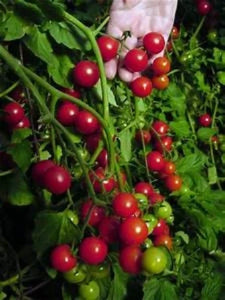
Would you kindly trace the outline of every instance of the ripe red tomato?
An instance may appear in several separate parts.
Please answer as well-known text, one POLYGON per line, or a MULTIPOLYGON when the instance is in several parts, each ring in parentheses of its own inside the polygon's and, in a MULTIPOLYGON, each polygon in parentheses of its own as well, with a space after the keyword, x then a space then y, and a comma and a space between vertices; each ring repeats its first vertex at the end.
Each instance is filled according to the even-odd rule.
POLYGON ((11 103, 6 104, 3 109, 4 113, 4 119, 8 124, 12 126, 18 124, 24 117, 24 110, 20 104, 13 102, 9 102, 11 103))
POLYGON ((210 115, 206 113, 206 114, 201 115, 199 118, 199 124, 202 126, 207 127, 211 125, 212 121, 212 119, 210 115))
POLYGON ((206 0, 206 1, 204 0, 200 0, 202 1, 199 1, 197 5, 197 9, 199 14, 205 16, 203 15, 207 15, 212 9, 212 6, 210 2, 206 0))
POLYGON ((167 176, 175 173, 176 169, 176 167, 174 163, 170 161, 165 161, 164 159, 164 166, 162 170, 160 171, 167 176))
POLYGON ((104 218, 103 218, 100 223, 98 227, 100 237, 108 243, 108 244, 115 243, 118 241, 119 237, 119 231, 120 221, 117 217, 113 216, 108 216, 104 218))
POLYGON ((148 130, 140 129, 142 130, 138 130, 136 133, 135 138, 138 143, 142 144, 142 141, 145 145, 149 143, 151 139, 151 135, 149 131, 148 130))
POLYGON ((173 141, 171 137, 169 136, 164 136, 159 139, 155 141, 154 145, 155 149, 161 153, 163 153, 165 151, 170 152, 172 147, 173 141))
POLYGON ((81 95, 79 91, 75 90, 72 88, 62 88, 61 90, 62 92, 71 96, 75 98, 76 98, 80 99, 81 97, 81 95))
POLYGON ((134 246, 128 246, 120 250, 119 255, 119 261, 120 265, 124 272, 126 272, 132 274, 136 274, 140 273, 141 269, 141 261, 142 253, 140 247, 138 246, 132 245, 134 246))
POLYGON ((168 248, 170 251, 172 248, 172 238, 168 235, 158 235, 160 236, 156 236, 154 240, 154 245, 157 246, 164 246, 168 248))
POLYGON ((100 153, 97 158, 97 161, 99 166, 105 168, 108 164, 108 153, 106 149, 103 149, 100 153))
POLYGON ((149 198, 150 204, 153 205, 154 205, 163 201, 164 201, 165 197, 158 193, 159 192, 155 192, 151 194, 149 198))
POLYGON ((44 187, 50 192, 57 195, 62 194, 68 190, 70 188, 71 184, 71 177, 69 173, 64 167, 58 166, 54 166, 50 168, 43 174, 43 179, 44 187))
POLYGON ((171 31, 171 35, 172 39, 178 39, 179 35, 179 31, 178 27, 174 26, 173 27, 171 31))
POLYGON ((147 162, 147 163, 149 170, 154 171, 160 171, 164 166, 164 160, 160 152, 156 151, 152 151, 148 153, 146 158, 147 162))
POLYGON ((165 57, 160 57, 156 58, 153 62, 153 63, 151 67, 154 72, 154 74, 158 76, 166 74, 170 71, 171 65, 169 59, 165 57))
POLYGON ((169 235, 169 228, 165 221, 163 219, 159 219, 157 224, 154 228, 152 232, 152 233, 154 236, 165 235, 169 235))
POLYGON ((25 97, 24 88, 23 90, 22 86, 17 86, 11 93, 10 95, 15 101, 20 102, 22 103, 25 97))
POLYGON ((79 111, 79 109, 77 105, 73 104, 73 103, 68 101, 64 101, 59 107, 57 110, 56 117, 59 122, 63 125, 66 126, 72 126, 74 123, 75 118, 77 115, 79 111))
POLYGON ((130 216, 135 213, 138 208, 138 203, 136 199, 132 194, 124 192, 118 194, 113 198, 112 205, 113 209, 116 215, 120 216, 121 217, 126 218, 130 216))
POLYGON ((31 172, 31 176, 34 182, 39 185, 39 186, 44 187, 44 183, 43 176, 46 171, 50 168, 55 166, 54 162, 51 160, 42 160, 33 165, 31 172))
POLYGON ((135 217, 130 217, 125 220, 121 223, 119 232, 120 238, 122 243, 128 245, 138 245, 144 242, 148 235, 148 228, 146 224, 142 219, 135 217))
POLYGON ((112 191, 115 188, 116 184, 116 183, 113 177, 106 177, 105 172, 103 168, 99 167, 93 172, 89 172, 90 179, 93 185, 95 192, 98 193, 107 192, 107 193, 112 191))
POLYGON ((99 79, 100 75, 99 70, 97 64, 91 61, 86 60, 82 60, 84 61, 81 61, 74 67, 73 72, 73 76, 75 84, 77 84, 82 87, 86 87, 88 88, 92 87, 96 84, 99 79))
POLYGON ((169 125, 162 121, 158 120, 156 121, 152 124, 152 134, 155 135, 164 136, 168 133, 169 129, 169 125))
POLYGON ((145 51, 141 49, 134 48, 134 49, 129 50, 124 58, 124 61, 123 61, 125 68, 131 72, 140 72, 145 70, 148 64, 148 57, 145 51))
POLYGON ((151 54, 157 54, 161 52, 164 48, 165 46, 165 42, 164 38, 160 33, 156 32, 151 32, 147 34, 146 34, 143 39, 143 44, 146 50, 151 54))
POLYGON ((149 198, 154 192, 154 189, 152 185, 147 182, 138 182, 135 186, 135 193, 140 193, 145 195, 149 198))
POLYGON ((99 143, 101 139, 101 133, 99 132, 92 134, 85 137, 86 145, 86 147, 90 153, 93 153, 96 149, 97 148, 99 143))
POLYGON ((24 118, 16 124, 14 125, 12 125, 11 129, 13 130, 26 128, 30 128, 30 122, 29 120, 25 115, 24 118))
POLYGON ((101 53, 103 61, 106 62, 116 57, 120 43, 115 38, 108 36, 101 36, 101 37, 97 39, 97 43, 101 53))
POLYGON ((152 90, 152 83, 150 79, 146 77, 142 76, 140 76, 131 82, 130 86, 132 91, 135 96, 142 97, 146 97, 150 95, 152 90))
POLYGON ((182 185, 182 180, 180 176, 176 175, 169 175, 165 180, 165 184, 168 190, 172 192, 172 191, 176 191, 180 189, 182 185))
POLYGON ((108 247, 106 243, 101 239, 97 237, 87 237, 83 239, 79 247, 79 252, 81 260, 88 264, 92 265, 96 265, 102 263, 105 259, 108 253, 108 247))
POLYGON ((171 40, 170 40, 167 42, 166 49, 168 52, 172 52, 173 50, 173 45, 171 40))
POLYGON ((72 253, 69 245, 65 244, 63 244, 56 246, 52 251, 50 257, 50 259, 52 267, 58 271, 62 272, 66 272, 69 271, 74 268, 77 264, 77 260, 75 256, 72 253))
POLYGON ((82 134, 88 135, 93 133, 97 131, 100 127, 100 125, 97 119, 94 115, 87 111, 84 110, 77 113, 75 120, 74 118, 75 129, 82 134))
POLYGON ((152 86, 157 89, 159 90, 163 90, 167 88, 169 84, 169 80, 168 76, 164 74, 164 75, 157 76, 153 76, 151 80, 152 80, 152 86))
POLYGON ((94 203, 90 200, 85 202, 84 202, 81 207, 81 217, 84 222, 86 218, 89 213, 90 209, 91 211, 89 218, 88 224, 92 226, 98 226, 98 225, 105 216, 105 210, 104 208, 93 204, 94 203))

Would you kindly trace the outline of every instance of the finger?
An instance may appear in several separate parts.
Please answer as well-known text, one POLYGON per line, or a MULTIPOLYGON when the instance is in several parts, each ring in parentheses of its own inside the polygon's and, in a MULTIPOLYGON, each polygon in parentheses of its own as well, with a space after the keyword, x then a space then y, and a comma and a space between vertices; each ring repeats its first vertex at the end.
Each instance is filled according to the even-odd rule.
POLYGON ((117 70, 118 59, 116 58, 115 58, 105 63, 104 64, 105 69, 106 77, 111 80, 116 76, 117 70))

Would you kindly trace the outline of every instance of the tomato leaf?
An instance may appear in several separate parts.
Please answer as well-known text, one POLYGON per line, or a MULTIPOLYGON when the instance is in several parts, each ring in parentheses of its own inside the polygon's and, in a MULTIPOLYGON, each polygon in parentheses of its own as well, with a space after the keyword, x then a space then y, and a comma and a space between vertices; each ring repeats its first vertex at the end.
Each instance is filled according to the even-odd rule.
POLYGON ((18 16, 10 12, 6 17, 5 21, 0 23, 0 36, 6 41, 10 41, 22 38, 25 34, 25 29, 27 25, 23 19, 22 19, 18 16))
POLYGON ((215 128, 199 128, 197 132, 197 134, 198 138, 202 141, 206 141, 210 139, 210 137, 211 137, 217 133, 217 129, 215 128))
POLYGON ((29 167, 31 163, 31 159, 33 154, 32 152, 31 145, 29 141, 26 140, 22 142, 15 144, 11 147, 9 149, 7 152, 7 153, 11 154, 13 159, 21 170, 24 172, 26 172, 29 167))
POLYGON ((156 278, 153 278, 149 280, 146 280, 143 286, 143 291, 144 295, 142 300, 156 300, 154 299, 161 300, 169 300, 173 299, 174 300, 178 299, 176 292, 175 287, 172 283, 166 280, 160 280, 156 278))
MULTIPOLYGON (((118 106, 116 102, 115 97, 109 85, 108 84, 106 88, 107 90, 107 94, 109 103, 113 106, 118 106)), ((102 90, 101 83, 99 80, 96 85, 93 87, 95 88, 93 88, 99 99, 102 99, 102 90)))
POLYGON ((201 292, 201 296, 200 300, 207 300, 216 299, 220 299, 220 294, 222 287, 222 280, 221 275, 217 273, 212 277, 208 277, 205 282, 204 286, 201 292))
POLYGON ((36 24, 40 24, 43 22, 44 18, 44 16, 40 9, 34 4, 21 0, 17 0, 15 4, 15 12, 23 18, 31 22, 36 24))
POLYGON ((12 135, 11 140, 12 144, 17 143, 18 143, 24 140, 30 136, 32 135, 32 130, 28 128, 22 128, 18 130, 14 130, 12 135))
POLYGON ((186 97, 185 95, 179 87, 174 83, 170 83, 169 87, 165 90, 164 97, 166 97, 168 100, 170 107, 180 115, 184 115, 186 111, 186 97))
POLYGON ((191 154, 187 155, 179 160, 177 163, 177 169, 178 173, 185 173, 190 171, 192 172, 195 170, 201 169, 204 165, 206 163, 207 157, 200 151, 199 151, 194 154, 191 154))
POLYGON ((225 85, 225 72, 224 71, 221 71, 217 72, 216 76, 217 74, 217 78, 220 84, 221 83, 223 85, 225 85))
POLYGON ((179 137, 181 138, 186 137, 188 137, 190 134, 190 130, 188 122, 185 120, 176 120, 178 121, 174 121, 170 122, 170 127, 173 132, 179 137))
POLYGON ((131 153, 132 147, 131 143, 132 135, 130 130, 128 129, 124 129, 119 135, 120 144, 121 154, 123 158, 126 162, 129 162, 131 158, 131 153))
POLYGON ((62 3, 56 2, 54 2, 50 0, 33 0, 30 2, 34 2, 39 7, 46 17, 48 19, 53 20, 60 21, 63 19, 64 15, 64 5, 63 7, 62 3))
POLYGON ((209 167, 208 170, 208 176, 209 184, 215 184, 217 181, 217 170, 215 166, 211 166, 213 167, 209 167))

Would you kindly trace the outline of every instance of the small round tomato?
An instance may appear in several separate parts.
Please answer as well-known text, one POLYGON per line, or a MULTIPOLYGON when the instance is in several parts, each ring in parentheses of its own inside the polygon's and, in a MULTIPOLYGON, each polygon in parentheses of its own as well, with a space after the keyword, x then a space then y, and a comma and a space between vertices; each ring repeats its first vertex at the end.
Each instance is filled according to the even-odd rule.
POLYGON ((149 198, 150 204, 153 205, 157 204, 158 203, 162 203, 160 202, 164 201, 165 197, 160 194, 156 192, 155 192, 151 194, 149 198))
POLYGON ((172 30, 171 31, 171 35, 172 39, 178 39, 179 37, 179 30, 177 26, 173 26, 172 30))
POLYGON ((212 119, 210 115, 206 113, 206 114, 201 115, 199 118, 199 123, 201 126, 208 127, 211 125, 212 121, 212 119))
POLYGON ((80 99, 81 97, 81 96, 80 92, 72 88, 61 88, 61 91, 66 94, 68 94, 68 95, 73 97, 76 98, 80 99))
POLYGON ((69 271, 65 272, 63 272, 63 278, 68 282, 73 284, 83 282, 87 275, 87 269, 86 265, 80 265, 80 264, 76 267, 75 267, 69 271))
POLYGON ((208 32, 207 37, 208 41, 212 43, 217 44, 218 40, 218 31, 214 29, 212 29, 208 32))
POLYGON ((25 116, 24 115, 23 119, 16 124, 14 125, 12 125, 11 129, 14 130, 19 129, 30 128, 30 123, 29 119, 25 116))
POLYGON ((193 62, 193 54, 191 52, 187 51, 188 52, 184 52, 180 57, 180 63, 184 65, 188 65, 191 64, 192 60, 193 62))
POLYGON ((132 245, 134 246, 128 246, 120 250, 119 255, 119 261, 120 265, 124 272, 126 272, 132 274, 136 274, 140 273, 141 269, 141 261, 142 253, 140 247, 138 246, 132 245))
POLYGON ((172 147, 173 141, 173 139, 169 136, 165 136, 161 137, 162 138, 156 140, 154 144, 155 149, 161 153, 163 153, 165 151, 170 152, 172 147))
POLYGON ((150 95, 152 90, 152 83, 150 79, 146 77, 142 76, 140 76, 131 82, 130 86, 132 91, 135 96, 142 97, 146 97, 150 95))
POLYGON ((25 93, 23 88, 22 86, 18 86, 11 92, 10 96, 16 101, 22 103, 25 97, 25 93))
POLYGON ((70 187, 71 185, 71 178, 70 174, 64 167, 58 166, 54 166, 50 168, 44 173, 43 178, 44 187, 50 192, 57 195, 65 193, 70 187))
POLYGON ((147 196, 141 193, 135 193, 134 195, 138 202, 138 206, 142 209, 141 210, 147 209, 149 205, 148 199, 147 196))
POLYGON ((151 67, 154 72, 154 74, 158 76, 166 74, 170 71, 171 65, 169 59, 165 57, 160 57, 156 58, 153 62, 153 63, 151 67))
POLYGON ((151 247, 146 250, 145 251, 142 256, 142 268, 146 271, 153 274, 158 274, 164 271, 167 265, 167 258, 165 254, 162 250, 162 249, 155 247, 151 247))
POLYGON ((106 243, 101 239, 97 237, 87 237, 83 239, 79 247, 79 253, 81 260, 88 264, 92 265, 96 265, 102 263, 105 259, 108 253, 108 248, 106 243))
POLYGON ((89 266, 89 272, 92 274, 90 275, 96 279, 102 279, 106 277, 110 274, 110 267, 109 263, 105 262, 103 264, 97 265, 93 265, 89 266))
POLYGON ((145 145, 149 143, 151 139, 151 135, 149 131, 147 130, 141 130, 143 129, 139 130, 136 133, 135 138, 137 142, 141 144, 144 143, 145 145))
POLYGON ((125 56, 123 61, 125 68, 131 72, 140 72, 145 70, 148 64, 148 57, 145 51, 141 49, 137 49, 135 48, 130 50, 129 50, 125 56))
POLYGON ((155 88, 159 90, 163 90, 167 88, 169 84, 169 79, 167 75, 165 74, 163 75, 158 76, 154 76, 150 79, 152 80, 152 84, 153 88, 155 88))
POLYGON ((92 87, 96 84, 99 79, 100 76, 99 69, 96 63, 92 62, 93 61, 83 60, 85 61, 81 61, 74 67, 73 72, 73 76, 75 84, 78 84, 79 86, 88 88, 92 87))
POLYGON ((75 267, 77 263, 77 261, 76 257, 72 254, 70 246, 66 244, 62 244, 57 246, 52 250, 50 257, 50 259, 52 267, 58 271, 63 272, 65 272, 69 271, 75 267))
POLYGON ((116 184, 116 183, 113 177, 106 177, 105 172, 103 168, 99 167, 93 172, 89 172, 90 179, 93 185, 94 189, 96 193, 101 193, 105 192, 109 193, 110 192, 115 188, 116 184))
POLYGON ((57 119, 62 125, 67 126, 72 126, 74 123, 75 118, 77 115, 79 111, 79 109, 76 105, 71 102, 67 101, 64 101, 59 107, 57 110, 56 117, 57 119))
POLYGON ((81 217, 83 221, 85 221, 91 209, 91 212, 89 216, 88 224, 92 226, 98 226, 98 225, 105 216, 105 210, 104 208, 93 204, 94 203, 90 200, 83 203, 82 202, 81 211, 81 217))
POLYGON ((152 134, 156 136, 157 135, 161 137, 165 136, 168 133, 169 129, 169 125, 162 121, 158 120, 156 120, 152 125, 152 134))
POLYGON ((101 220, 101 221, 98 227, 100 237, 104 240, 109 244, 117 242, 119 237, 119 231, 120 221, 117 217, 113 216, 108 216, 101 220))
POLYGON ((88 283, 87 284, 83 283, 79 286, 79 295, 81 299, 86 300, 95 300, 99 299, 100 294, 100 290, 99 286, 96 281, 93 281, 93 280, 88 283))
POLYGON ((142 219, 135 217, 130 217, 125 220, 121 223, 119 232, 121 241, 123 244, 130 245, 138 245, 144 242, 148 235, 148 228, 144 221, 142 219))
POLYGON ((154 189, 152 185, 147 182, 138 182, 135 186, 135 193, 140 193, 145 195, 149 198, 150 197, 153 192, 154 194, 154 189))
POLYGON ((97 39, 97 43, 101 53, 103 61, 106 62, 116 57, 120 43, 115 38, 108 36, 101 36, 101 37, 97 39))
POLYGON ((99 166, 105 168, 108 164, 108 151, 105 149, 103 149, 98 156, 96 160, 97 160, 99 166))
POLYGON ((147 162, 147 163, 149 170, 154 171, 160 171, 164 166, 164 160, 160 152, 156 151, 152 151, 148 153, 146 158, 147 162))
POLYGON ((157 218, 160 218, 165 219, 169 218, 172 213, 172 208, 170 204, 166 201, 161 202, 158 207, 157 205, 154 209, 154 213, 157 218))
POLYGON ((157 223, 152 232, 153 235, 156 236, 165 234, 168 235, 169 233, 169 228, 165 221, 166 220, 160 219, 159 219, 157 223))
POLYGON ((182 180, 180 176, 176 175, 169 175, 165 180, 165 184, 168 190, 172 192, 175 191, 179 190, 181 188, 182 184, 182 180))
POLYGON ((13 102, 9 102, 11 103, 6 104, 3 109, 4 113, 4 121, 8 123, 8 124, 12 126, 18 124, 24 117, 24 110, 20 104, 13 102))
POLYGON ((163 174, 168 175, 174 174, 176 170, 176 167, 174 163, 173 162, 164 160, 164 166, 162 170, 161 171, 163 174))
POLYGON ((87 135, 91 134, 97 131, 100 127, 100 125, 97 118, 91 113, 87 111, 84 110, 79 112, 74 120, 75 129, 80 133, 86 135, 87 135))
POLYGON ((153 54, 157 54, 161 52, 164 48, 165 46, 165 42, 164 38, 160 33, 156 32, 149 32, 144 36, 143 41, 144 48, 149 52, 147 53, 153 54))
POLYGON ((90 153, 93 153, 96 149, 98 146, 101 139, 101 133, 99 132, 92 134, 85 137, 86 147, 90 153))
POLYGON ((205 16, 203 15, 207 15, 212 9, 212 6, 210 2, 206 0, 203 0, 199 1, 197 5, 197 9, 199 14, 205 16))
POLYGON ((164 246, 168 248, 170 251, 172 248, 172 238, 168 235, 159 235, 161 236, 156 236, 154 240, 154 245, 157 246, 164 246))
POLYGON ((145 214, 143 217, 143 219, 145 222, 148 228, 148 234, 150 234, 153 230, 157 224, 158 221, 156 217, 152 214, 145 214))
POLYGON ((43 176, 48 169, 55 166, 54 162, 51 160, 43 160, 36 163, 32 166, 31 172, 31 176, 34 182, 39 185, 39 186, 44 187, 44 183, 43 176))
POLYGON ((170 40, 167 42, 166 49, 168 52, 172 52, 173 50, 173 45, 171 40, 170 40))
POLYGON ((138 208, 138 203, 135 197, 131 194, 129 193, 123 192, 118 194, 113 198, 112 205, 113 209, 116 215, 120 216, 121 217, 126 218, 130 216, 135 213, 135 212, 138 208))

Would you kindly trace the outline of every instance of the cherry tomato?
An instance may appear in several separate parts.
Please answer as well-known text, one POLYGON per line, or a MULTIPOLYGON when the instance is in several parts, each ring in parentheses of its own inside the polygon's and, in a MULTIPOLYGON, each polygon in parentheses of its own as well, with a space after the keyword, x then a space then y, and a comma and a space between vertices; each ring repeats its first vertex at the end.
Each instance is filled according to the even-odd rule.
POLYGON ((108 153, 106 149, 103 149, 100 153, 97 158, 97 161, 99 166, 105 168, 108 164, 108 153))
POLYGON ((24 90, 22 86, 17 86, 11 93, 10 95, 15 101, 20 102, 22 103, 25 97, 25 95, 24 90))
POLYGON ((142 97, 146 97, 150 95, 152 90, 152 83, 150 79, 146 77, 142 76, 140 76, 131 82, 130 86, 132 91, 135 96, 142 97))
POLYGON ((143 217, 143 219, 145 222, 148 228, 148 234, 152 233, 153 230, 157 224, 158 221, 156 217, 152 214, 145 214, 143 217))
POLYGON ((58 271, 62 272, 66 272, 71 270, 75 267, 77 263, 77 259, 76 258, 72 253, 69 245, 65 244, 63 244, 56 246, 52 251, 50 257, 50 259, 52 267, 58 271))
POLYGON ((102 238, 104 240, 109 244, 117 242, 119 237, 119 231, 120 221, 117 217, 113 216, 108 216, 104 218, 103 218, 98 226, 99 234, 102 238))
POLYGON ((55 166, 54 162, 51 160, 42 160, 33 165, 32 169, 31 170, 31 176, 34 182, 39 185, 39 186, 44 187, 44 181, 43 176, 48 169, 55 166))
POLYGON ((75 267, 69 271, 65 272, 63 272, 63 278, 68 282, 73 284, 83 282, 87 275, 87 269, 86 265, 77 265, 79 266, 75 267))
POLYGON ((168 190, 172 192, 175 191, 179 190, 181 188, 182 184, 182 180, 180 176, 176 175, 169 175, 165 180, 165 184, 168 190))
POLYGON ((107 193, 112 191, 115 188, 116 184, 116 183, 113 177, 106 177, 104 169, 103 169, 100 167, 93 172, 89 172, 90 179, 93 185, 95 192, 98 193, 107 192, 107 193))
POLYGON ((6 104, 3 109, 4 113, 4 119, 8 124, 12 126, 18 124, 24 117, 24 110, 20 104, 13 102, 9 102, 11 103, 6 104))
POLYGON ((92 134, 93 133, 97 131, 100 127, 100 125, 96 117, 91 113, 87 111, 84 110, 79 112, 74 120, 75 129, 80 133, 86 135, 92 134))
POLYGON ((50 192, 57 195, 65 193, 70 187, 71 185, 71 178, 70 174, 64 167, 58 166, 54 166, 50 168, 44 173, 43 178, 44 187, 50 192))
POLYGON ((169 58, 163 57, 160 57, 156 58, 153 62, 153 63, 151 67, 154 72, 154 74, 158 76, 166 74, 170 71, 171 65, 169 60, 167 59, 169 58))
POLYGON ((146 250, 145 251, 142 256, 142 268, 146 271, 153 274, 158 274, 164 271, 167 265, 167 258, 165 254, 160 248, 155 247, 151 247, 146 250))
POLYGON ((135 48, 133 49, 128 51, 124 58, 124 61, 123 61, 125 68, 131 72, 140 72, 145 70, 148 64, 148 57, 145 51, 141 49, 137 49, 135 48))
POLYGON ((81 207, 81 217, 84 222, 86 218, 90 211, 91 209, 91 212, 89 216, 89 219, 88 224, 92 226, 98 226, 98 225, 105 216, 105 210, 104 208, 93 204, 94 203, 91 200, 84 202, 81 207))
POLYGON ((160 152, 156 151, 152 151, 148 153, 146 158, 147 162, 147 163, 149 170, 154 171, 160 171, 164 166, 164 160, 160 152))
POLYGON ((142 209, 141 210, 147 209, 149 205, 148 199, 147 196, 141 193, 135 193, 134 195, 138 202, 138 206, 142 209))
POLYGON ((74 123, 75 118, 77 115, 79 111, 79 109, 76 105, 71 102, 67 101, 64 101, 59 107, 57 110, 56 117, 57 119, 62 125, 67 126, 72 126, 74 123))
POLYGON ((100 76, 99 71, 97 64, 91 61, 85 60, 83 61, 81 61, 74 67, 73 72, 73 76, 75 84, 77 84, 82 87, 86 87, 88 88, 92 87, 96 84, 99 79, 100 76))
POLYGON ((171 137, 169 136, 164 136, 159 139, 155 141, 154 145, 155 149, 161 153, 163 153, 165 151, 170 152, 172 147, 173 141, 171 137))
POLYGON ((138 208, 138 203, 136 199, 132 194, 123 192, 124 193, 120 193, 115 196, 112 203, 113 211, 114 209, 115 214, 121 217, 126 218, 132 215, 138 208))
POLYGON ((174 163, 173 162, 164 160, 164 166, 161 172, 166 175, 170 175, 175 173, 176 169, 176 167, 174 163))
POLYGON ((199 1, 197 5, 197 9, 199 14, 203 16, 206 15, 212 10, 212 6, 210 2, 206 0, 201 0, 203 1, 199 1))
POLYGON ((92 134, 85 137, 86 145, 87 148, 90 153, 93 153, 96 149, 98 146, 101 139, 101 133, 99 132, 92 134))
POLYGON ((218 40, 218 31, 214 29, 212 29, 208 32, 207 37, 208 41, 212 43, 217 44, 218 40))
POLYGON ((138 246, 132 245, 134 246, 128 246, 120 250, 119 255, 119 261, 120 265, 124 272, 126 272, 132 274, 136 274, 140 273, 141 269, 141 261, 142 253, 140 247, 138 246))
POLYGON ((210 115, 206 113, 206 114, 201 115, 199 118, 199 123, 201 126, 208 127, 211 125, 212 121, 212 119, 210 115))
POLYGON ((115 39, 113 37, 107 36, 101 36, 101 37, 97 39, 97 43, 101 53, 103 61, 106 62, 116 57, 120 43, 115 39))
POLYGON ((104 278, 108 276, 110 272, 110 265, 108 263, 104 262, 103 264, 97 265, 93 265, 89 266, 89 272, 92 274, 90 275, 96 279, 100 279, 104 278))
POLYGON ((158 120, 156 121, 152 124, 152 134, 156 136, 157 135, 161 137, 165 136, 168 132, 169 130, 169 125, 162 121, 158 120))
POLYGON ((148 230, 147 226, 143 220, 139 218, 135 217, 131 217, 129 218, 128 218, 121 223, 119 232, 121 241, 125 244, 128 245, 138 245, 144 242, 148 235, 148 230))
POLYGON ((164 246, 168 248, 170 251, 172 248, 172 238, 168 235, 159 235, 161 236, 156 236, 154 240, 154 245, 157 246, 164 246))
POLYGON ((159 206, 155 206, 154 211, 155 216, 158 218, 166 219, 169 218, 172 213, 172 208, 170 204, 166 201, 163 201, 159 206))
POLYGON ((211 139, 212 143, 216 146, 218 145, 219 141, 219 140, 218 136, 212 136, 211 139))
POLYGON ((158 222, 154 228, 152 232, 153 235, 156 236, 165 234, 168 235, 169 233, 169 228, 165 221, 166 220, 160 219, 159 218, 158 222))
POLYGON ((82 283, 79 287, 79 297, 80 295, 81 299, 88 300, 95 300, 99 299, 100 294, 100 290, 99 286, 96 281, 91 280, 88 284, 86 284, 82 283))
POLYGON ((79 252, 81 260, 88 264, 92 265, 96 265, 102 263, 105 259, 108 253, 108 248, 106 243, 101 239, 97 237, 87 237, 83 239, 79 247, 79 252))
POLYGON ((30 123, 29 119, 25 116, 24 115, 23 119, 16 124, 14 125, 12 125, 11 129, 14 130, 19 129, 30 128, 30 123))
POLYGON ((171 31, 171 35, 172 39, 178 39, 179 37, 179 31, 178 27, 174 26, 173 27, 171 31))
POLYGON ((172 52, 173 50, 173 45, 171 40, 170 40, 167 42, 166 49, 168 52, 172 52))
POLYGON ((71 96, 75 98, 76 98, 80 99, 81 97, 81 96, 80 92, 72 88, 61 88, 61 90, 62 92, 71 96))
POLYGON ((149 143, 151 139, 151 135, 149 131, 147 130, 141 130, 143 129, 139 130, 136 133, 135 138, 138 143, 142 144, 142 141, 145 145, 149 143))
POLYGON ((151 194, 149 198, 150 204, 153 205, 157 204, 158 203, 162 203, 160 202, 164 201, 165 197, 160 194, 156 192, 155 192, 151 194))
POLYGON ((135 186, 135 191, 136 193, 140 193, 145 195, 149 198, 150 197, 153 192, 154 194, 154 189, 152 185, 147 182, 138 182, 135 186))
POLYGON ((148 52, 148 53, 153 54, 157 54, 161 52, 164 48, 165 46, 165 42, 164 38, 160 33, 156 32, 151 32, 147 34, 146 34, 143 39, 143 44, 145 48, 148 52))
POLYGON ((180 57, 180 63, 184 65, 188 65, 191 64, 192 60, 193 62, 193 54, 191 52, 187 51, 188 52, 184 52, 180 57))
POLYGON ((163 90, 167 88, 169 84, 169 80, 168 76, 164 74, 164 75, 157 76, 153 76, 151 80, 152 80, 152 86, 157 89, 159 90, 163 90))

